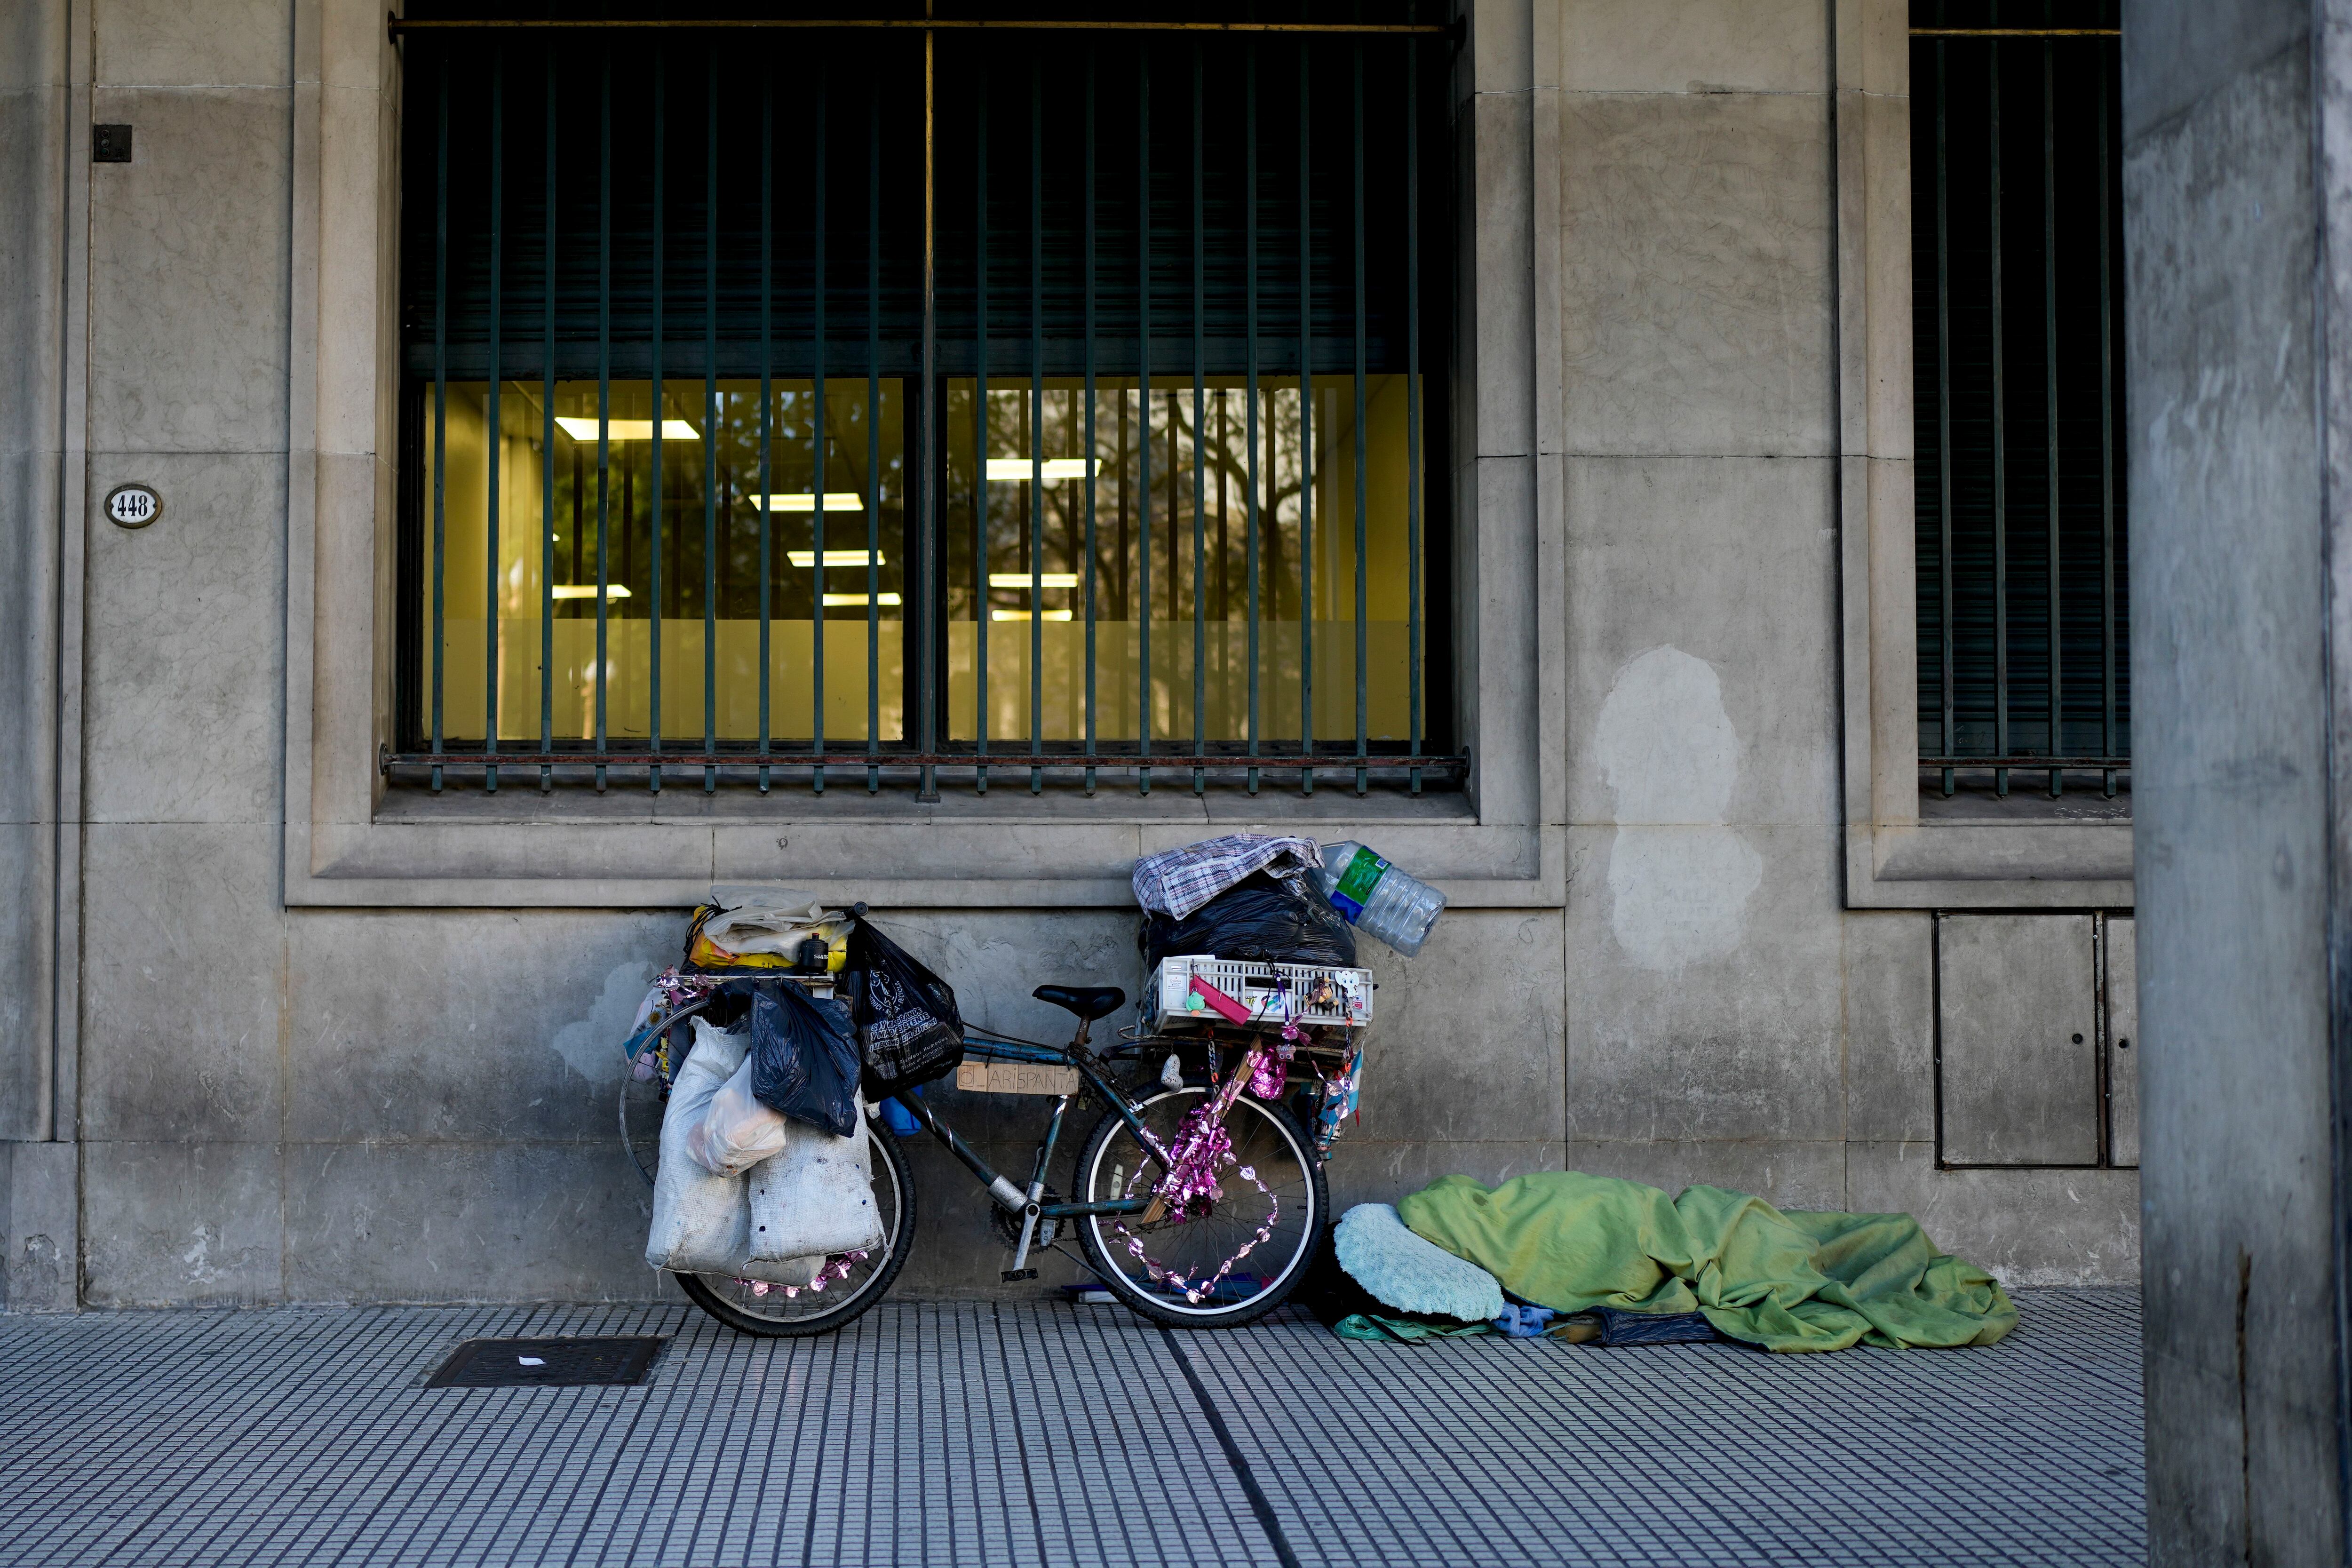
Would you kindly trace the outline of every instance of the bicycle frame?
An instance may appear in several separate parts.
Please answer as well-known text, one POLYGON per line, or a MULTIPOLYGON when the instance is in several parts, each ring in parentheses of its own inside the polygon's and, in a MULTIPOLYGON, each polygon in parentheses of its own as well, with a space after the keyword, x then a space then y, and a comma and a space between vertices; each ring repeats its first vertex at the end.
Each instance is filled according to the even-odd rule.
MULTIPOLYGON (((1038 1221, 1144 1213, 1151 1201, 1147 1196, 1096 1203, 1043 1203, 1045 1177, 1072 1096, 1058 1096, 1035 1155, 1026 1191, 988 1164, 919 1095, 895 1096, 898 1102, 979 1180, 1000 1207, 1024 1216, 1022 1242, 1008 1277, 1018 1277, 1024 1268, 1028 1244, 1038 1221)), ((1123 1118, 1145 1148, 1157 1148, 1158 1141, 1143 1125, 1139 1110, 1105 1069, 1100 1058, 1076 1042, 1068 1047, 1045 1047, 967 1037, 966 1053, 985 1059, 1073 1068, 1123 1118)))

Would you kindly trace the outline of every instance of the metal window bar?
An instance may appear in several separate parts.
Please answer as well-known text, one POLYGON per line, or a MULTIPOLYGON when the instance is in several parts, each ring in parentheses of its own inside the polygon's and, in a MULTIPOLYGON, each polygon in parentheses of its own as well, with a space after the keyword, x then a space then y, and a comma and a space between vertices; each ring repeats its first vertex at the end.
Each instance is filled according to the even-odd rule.
POLYGON ((814 128, 811 138, 811 253, 814 268, 812 297, 812 389, 809 406, 813 461, 811 638, 812 723, 810 746, 812 794, 822 796, 824 788, 825 724, 825 572, 828 557, 825 541, 825 522, 830 497, 828 476, 829 422, 825 372, 827 302, 826 248, 826 136, 829 72, 820 65, 814 99, 814 128))
MULTIPOLYGON (((1314 655, 1314 530, 1313 500, 1317 468, 1313 422, 1313 266, 1310 145, 1311 136, 1310 106, 1311 57, 1308 44, 1302 40, 1298 51, 1297 130, 1298 142, 1297 223, 1299 237, 1299 416, 1300 506, 1299 591, 1300 661, 1300 752, 1311 761, 1316 746, 1313 691, 1314 655)), ((1301 794, 1312 795, 1316 778, 1311 765, 1300 773, 1301 794)))
POLYGON ((612 224, 612 51, 609 45, 600 52, 600 110, 598 342, 595 631, 595 660, 592 675, 594 697, 594 741, 598 760, 593 777, 595 789, 602 794, 607 785, 609 657, 608 614, 610 593, 608 542, 610 460, 612 224))
POLYGON ((975 456, 973 505, 974 531, 976 702, 975 794, 984 795, 987 790, 989 742, 991 620, 988 594, 990 493, 988 484, 989 306, 990 302, 988 158, 989 88, 985 71, 976 83, 975 159, 974 183, 976 209, 975 343, 973 416, 975 456))
POLYGON ((772 374, 774 77, 772 54, 764 54, 761 63, 761 186, 759 331, 760 335, 758 558, 758 788, 764 796, 771 789, 772 726, 772 461, 773 381, 772 374))
MULTIPOLYGON (((1990 244, 1990 301, 1993 599, 1994 608, 1994 752, 2006 755, 2011 750, 2009 729, 2009 628, 2007 405, 2005 379, 2006 357, 2001 176, 2000 55, 1997 47, 1991 51, 1988 69, 1988 218, 1990 244)), ((2010 788, 2007 768, 1995 771, 1995 794, 2005 798, 2010 788)))
MULTIPOLYGON (((553 753, 555 521, 557 515, 556 466, 551 459, 555 447, 557 292, 553 280, 558 233, 558 70, 556 54, 551 49, 546 62, 544 149, 544 234, 541 273, 543 319, 541 387, 542 516, 541 520, 540 748, 542 757, 553 753)), ((539 769, 541 793, 553 790, 553 769, 543 763, 539 769)))
POLYGON ((486 392, 486 442, 485 706, 485 793, 495 794, 498 784, 498 724, 499 531, 501 431, 499 401, 503 247, 503 201, 505 52, 502 45, 493 49, 489 143, 488 373, 486 392))
POLYGON ((1139 639, 1139 684, 1138 790, 1139 795, 1150 795, 1153 720, 1150 633, 1151 623, 1152 499, 1150 408, 1152 280, 1151 277, 1150 79, 1149 53, 1138 52, 1138 165, 1136 187, 1138 248, 1138 393, 1139 440, 1138 527, 1139 598, 1136 617, 1139 639))
MULTIPOLYGON (((667 424, 664 384, 667 208, 665 188, 667 156, 667 52, 657 44, 653 59, 652 192, 651 256, 650 406, 650 546, 649 640, 650 752, 656 759, 662 754, 663 632, 666 501, 664 443, 667 424)), ((648 771, 648 792, 659 794, 662 770, 657 761, 648 771)), ((625 515, 623 528, 628 529, 631 520, 625 515)))
MULTIPOLYGON (((1192 698, 1193 748, 1196 756, 1207 751, 1206 708, 1207 703, 1205 487, 1206 335, 1206 223, 1203 128, 1203 64, 1201 47, 1196 41, 1192 51, 1191 139, 1192 364, 1192 586, 1193 629, 1192 698)), ((1196 766, 1192 773, 1192 792, 1197 795, 1206 791, 1206 771, 1196 766)))
MULTIPOLYGON (((907 630, 913 634, 918 749, 928 753, 937 750, 938 710, 934 637, 944 616, 945 597, 933 585, 939 568, 940 473, 937 431, 940 411, 931 390, 938 385, 935 122, 936 97, 936 34, 924 34, 923 190, 919 442, 916 485, 919 504, 916 557, 919 575, 908 578, 908 603, 918 607, 907 630)), ((936 768, 927 765, 919 772, 918 799, 927 802, 938 801, 936 768)))
MULTIPOLYGON (((1421 149, 1419 121, 1419 50, 1405 50, 1405 102, 1406 268, 1408 520, 1408 751, 1417 756, 1423 751, 1424 658, 1423 634, 1422 396, 1420 343, 1420 254, 1422 237, 1418 174, 1421 149)), ((1415 766, 1407 773, 1410 794, 1421 795, 1423 772, 1415 766)))
POLYGON ((1369 790, 1368 753, 1367 486, 1368 437, 1365 182, 1363 103, 1363 50, 1360 39, 1353 45, 1351 65, 1353 296, 1354 314, 1353 421, 1354 489, 1353 586, 1355 674, 1354 706, 1356 770, 1354 793, 1360 797, 1369 790))
POLYGON ((431 772, 431 788, 437 793, 443 786, 444 773, 438 761, 444 751, 446 578, 446 499, 447 467, 446 418, 447 352, 448 118, 450 60, 443 58, 437 80, 436 204, 436 306, 434 345, 432 448, 434 455, 432 508, 431 750, 436 761, 431 772))
MULTIPOLYGON (((2111 295, 2113 228, 2110 204, 2109 132, 2110 103, 2107 77, 2100 73, 2097 100, 2098 114, 2100 398, 2102 531, 2101 595, 2102 752, 2107 759, 2117 755, 2116 647, 2115 604, 2115 560, 2116 538, 2113 330, 2111 295)), ((2102 769, 2103 795, 2111 799, 2116 794, 2117 769, 2111 765, 2102 769)))
MULTIPOLYGON (((880 138, 882 118, 881 86, 878 77, 869 83, 866 317, 867 329, 866 428, 867 436, 866 513, 866 784, 869 795, 879 791, 879 666, 880 552, 879 522, 881 499, 880 390, 881 237, 882 189, 880 138)), ((824 506, 820 498, 814 513, 821 516, 824 506)))
MULTIPOLYGON (((1032 473, 1023 503, 1030 574, 1029 626, 1031 645, 1029 712, 1030 752, 1033 758, 1043 757, 1044 715, 1044 630, 1043 591, 1045 518, 1045 415, 1044 388, 1045 297, 1043 247, 1044 216, 1043 63, 1033 58, 1029 74, 1029 115, 1030 393, 1027 420, 1032 473)), ((1043 767, 1033 762, 1029 785, 1033 795, 1043 793, 1043 767)))
POLYGON ((2130 763, 2121 559, 2127 542, 2126 509, 2115 447, 2121 423, 2114 353, 2118 214, 2111 146, 2118 30, 2112 27, 1947 27, 1938 5, 1934 26, 1914 26, 1914 82, 1931 85, 1932 113, 1915 113, 1915 164, 1935 182, 1915 239, 1920 328, 1934 348, 1920 357, 1918 446, 1937 465, 1919 485, 1921 730, 1937 738, 1919 759, 1950 796, 1963 770, 1990 769, 1996 793, 2005 795, 2012 768, 2042 772, 2055 798, 2070 772, 2096 772, 2111 798, 2130 763), (2040 333, 2011 338, 2018 279, 2040 286, 2040 333), (2012 678, 2043 688, 2040 701, 2018 709, 2012 678), (1957 213, 1981 201, 1981 244, 1957 213), (2011 458, 2040 467, 2038 485, 2011 472, 2011 458), (2011 404, 2011 380, 2040 383, 2011 404), (2037 138, 2039 170, 2019 175, 2037 138), (2086 568, 2096 552, 2096 601, 2086 568))
MULTIPOLYGON (((1247 678, 1246 755, 1255 760, 1260 752, 1261 605, 1258 432, 1260 401, 1258 316, 1259 307, 1259 253, 1258 46, 1254 39, 1246 47, 1244 60, 1245 321, 1246 633, 1247 678)), ((1254 764, 1245 773, 1245 789, 1253 796, 1258 793, 1261 773, 1254 764)))
MULTIPOLYGON (((1242 37, 1270 34, 1336 37, 1453 37, 1458 47, 1461 29, 1449 25, 1421 23, 1200 21, 1086 19, 945 18, 878 18, 841 16, 826 18, 520 19, 392 18, 387 23, 387 34, 395 39, 404 35, 456 29, 494 29, 503 31, 586 31, 605 29, 677 30, 777 29, 824 31, 900 30, 928 33, 962 31, 1074 31, 1090 33, 1209 33, 1242 37)), ((2060 33, 2112 33, 2113 29, 2058 29, 2060 33)), ((2014 31, 2004 29, 1954 29, 1955 34, 2014 31)))
MULTIPOLYGON (((1940 37, 1935 43, 1937 96, 1935 121, 1936 157, 1936 224, 1937 326, 1935 338, 1938 386, 1937 401, 1939 502, 1937 510, 1940 610, 1937 625, 1940 665, 1941 752, 1948 756, 1957 752, 1953 580, 1950 275, 1947 46, 1940 37)), ((1942 793, 1948 797, 1956 793, 1956 772, 1948 766, 1941 776, 1942 793)))
MULTIPOLYGON (((704 270, 705 279, 704 406, 703 674, 704 749, 706 756, 718 752, 717 660, 719 447, 721 424, 717 369, 719 317, 719 72, 716 45, 706 53, 705 237, 704 270)), ((718 768, 705 763, 703 782, 705 794, 716 792, 718 768)))
MULTIPOLYGON (((2044 338, 2047 581, 2047 696, 2050 752, 2054 755, 2063 750, 2063 559, 2060 518, 2060 410, 2057 292, 2055 76, 2052 40, 2044 39, 2042 47, 2043 334, 2044 338)), ((2053 768, 2048 773, 2048 795, 2055 799, 2063 794, 2063 770, 2053 768)))
MULTIPOLYGON (((677 226, 669 195, 671 90, 665 44, 652 50, 651 123, 625 132, 650 144, 650 216, 644 250, 615 226, 635 222, 619 192, 624 160, 616 146, 613 34, 595 45, 597 170, 594 178, 594 584, 558 594, 559 513, 563 502, 555 450, 557 432, 587 421, 558 419, 565 397, 559 363, 583 333, 562 330, 565 304, 555 273, 562 260, 558 144, 564 133, 557 47, 546 55, 539 258, 539 721, 538 755, 502 749, 499 713, 506 320, 502 310, 511 268, 508 238, 509 176, 505 143, 509 47, 494 39, 488 50, 487 267, 465 279, 487 289, 486 383, 479 404, 490 437, 484 443, 482 743, 478 755, 486 790, 496 790, 501 761, 538 768, 542 791, 572 764, 592 770, 597 790, 608 785, 610 769, 644 766, 650 791, 659 792, 665 766, 700 766, 705 793, 715 791, 726 768, 755 769, 760 789, 771 789, 775 763, 776 463, 780 392, 785 406, 803 402, 813 468, 807 765, 813 792, 823 793, 825 767, 846 762, 827 746, 825 519, 834 498, 827 483, 833 433, 827 388, 829 76, 816 71, 814 112, 804 124, 809 184, 805 235, 809 274, 805 399, 778 388, 773 341, 777 301, 773 62, 755 63, 760 149, 755 335, 730 324, 733 307, 723 258, 730 220, 721 178, 723 81, 731 65, 705 39, 700 83, 703 181, 700 234, 677 226), (725 384, 734 343, 756 335, 756 506, 758 672, 755 732, 740 751, 721 726, 721 605, 740 589, 729 586, 736 507, 743 498, 735 468, 720 453, 720 437, 741 427, 738 395, 725 384), (698 756, 683 752, 666 732, 665 620, 691 613, 683 602, 693 571, 691 533, 670 527, 672 501, 690 502, 684 473, 670 473, 665 442, 681 435, 701 442, 701 744, 698 756), (667 405, 669 241, 691 235, 701 246, 701 431, 677 432, 667 405), (587 745, 575 754, 560 747, 555 733, 559 598, 593 597, 593 658, 581 694, 588 701, 587 745), (632 531, 642 525, 637 550, 645 554, 644 638, 623 641, 613 623, 629 594, 632 531), (642 687, 643 751, 625 751, 615 740, 617 682, 642 687), (652 282, 632 328, 617 332, 628 287, 624 251, 645 257, 652 282), (615 377, 647 376, 648 418, 620 418, 615 377), (646 669, 643 680, 615 664, 616 643, 633 651, 641 639, 646 669), (615 449, 624 441, 644 440, 642 468, 615 449), (641 524, 635 493, 646 492, 641 524)), ((1389 30, 1373 26, 1330 26, 1348 44, 1349 234, 1326 246, 1318 228, 1316 158, 1334 156, 1315 134, 1309 98, 1329 102, 1329 89, 1312 93, 1318 73, 1318 27, 1272 25, 1255 30, 1298 33, 1297 432, 1286 443, 1261 401, 1283 396, 1262 382, 1258 47, 1254 39, 1234 47, 1246 100, 1238 153, 1242 166, 1240 365, 1214 371, 1208 324, 1219 304, 1210 248, 1233 242, 1211 224, 1206 47, 1192 43, 1192 88, 1188 129, 1192 388, 1188 418, 1172 388, 1166 410, 1170 617, 1182 614, 1186 574, 1180 566, 1177 477, 1190 438, 1192 465, 1191 746, 1182 757, 1158 749, 1159 696, 1152 647, 1155 464, 1162 462, 1150 422, 1155 322, 1152 52, 1139 48, 1136 84, 1136 234, 1134 402, 1119 397, 1119 559, 1127 559, 1129 413, 1141 417, 1132 452, 1137 532, 1133 603, 1118 589, 1121 609, 1134 616, 1138 683, 1132 763, 1118 763, 1146 794, 1155 764, 1184 767, 1202 792, 1210 773, 1234 767, 1255 793, 1265 769, 1297 773, 1302 793, 1312 794, 1319 761, 1314 683, 1318 641, 1316 525, 1320 482, 1315 376, 1347 365, 1353 396, 1354 745, 1348 755, 1360 795, 1374 769, 1395 769, 1418 791, 1430 771, 1461 776, 1466 760, 1422 755, 1426 732, 1423 507, 1424 388, 1421 382, 1419 37, 1439 30, 1417 25, 1398 53, 1404 89, 1403 442, 1408 485, 1404 500, 1408 626, 1404 642, 1407 743, 1402 756, 1371 750, 1369 321, 1372 308, 1368 260, 1375 249, 1367 201, 1366 38, 1389 30), (1246 719, 1230 756, 1212 741, 1208 685, 1213 662, 1208 626, 1213 603, 1220 620, 1231 617, 1231 516, 1227 499, 1230 384, 1212 386, 1212 375, 1243 371, 1242 479, 1246 719), (1299 750, 1295 757, 1269 756, 1265 750, 1265 617, 1295 585, 1298 686, 1299 750), (1266 555, 1285 547, 1270 528, 1266 486, 1282 482, 1260 459, 1293 447, 1297 470, 1294 565, 1286 574, 1266 555), (1334 265, 1337 243, 1349 243, 1353 286, 1346 290, 1346 326, 1328 330, 1318 316, 1317 268, 1334 265), (1213 449, 1218 453, 1216 572, 1210 571, 1208 471, 1213 449), (1337 344, 1352 337, 1352 361, 1337 358, 1337 344)), ((977 667, 976 739, 968 753, 940 747, 937 740, 938 615, 947 600, 932 557, 938 493, 930 431, 941 383, 931 345, 937 310, 932 251, 931 110, 935 37, 924 36, 924 254, 919 459, 908 472, 906 512, 914 558, 907 563, 907 655, 912 748, 884 749, 880 612, 884 455, 882 447, 885 366, 892 375, 898 360, 885 356, 882 192, 885 73, 877 60, 867 84, 866 467, 859 510, 865 510, 866 611, 866 744, 857 759, 877 791, 885 764, 921 768, 927 797, 939 766, 969 765, 985 791, 991 706, 988 700, 988 129, 985 87, 976 91, 974 361, 974 661, 977 667)), ((1030 609, 1029 773, 1033 792, 1042 790, 1047 769, 1076 765, 1090 793, 1103 760, 1097 677, 1100 616, 1098 305, 1096 235, 1100 225, 1097 168, 1097 50, 1086 47, 1080 243, 1083 245, 1083 570, 1050 585, 1084 586, 1085 685, 1082 748, 1073 748, 1068 763, 1045 745, 1047 380, 1060 363, 1047 345, 1047 157, 1041 65, 1031 60, 1030 316, 1027 493, 1020 498, 1030 609)), ((452 150, 464 143, 452 131, 453 73, 467 68, 457 49, 437 47, 432 79, 434 253, 429 437, 434 472, 430 492, 428 752, 420 758, 386 753, 385 767, 427 763, 433 788, 439 789, 453 758, 446 693, 450 667, 447 547, 451 542, 452 150)), ((570 489, 572 575, 577 582, 585 530, 581 491, 586 478, 575 451, 570 489)), ((433 19, 394 25, 395 33, 429 30, 433 19)))
POLYGON ((1093 763, 1097 743, 1097 397, 1096 331, 1097 142, 1097 50, 1090 42, 1085 58, 1083 192, 1084 407, 1085 607, 1084 747, 1088 763, 1082 778, 1084 792, 1091 797, 1097 784, 1093 763))

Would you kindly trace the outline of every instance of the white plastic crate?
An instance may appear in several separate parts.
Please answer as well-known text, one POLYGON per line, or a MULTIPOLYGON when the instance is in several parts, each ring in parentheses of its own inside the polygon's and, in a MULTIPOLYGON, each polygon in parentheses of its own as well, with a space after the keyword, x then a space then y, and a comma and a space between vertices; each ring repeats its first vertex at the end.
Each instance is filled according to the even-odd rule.
POLYGON ((1252 1012, 1255 1026, 1276 1030, 1290 1020, 1303 1026, 1365 1027, 1372 1021, 1374 984, 1370 971, 1360 968, 1266 963, 1197 955, 1171 955, 1162 960, 1146 993, 1150 1026, 1156 1030, 1229 1022, 1192 990, 1195 975, 1252 1012), (1329 997, 1327 1005, 1308 1006, 1321 982, 1328 982, 1329 997))

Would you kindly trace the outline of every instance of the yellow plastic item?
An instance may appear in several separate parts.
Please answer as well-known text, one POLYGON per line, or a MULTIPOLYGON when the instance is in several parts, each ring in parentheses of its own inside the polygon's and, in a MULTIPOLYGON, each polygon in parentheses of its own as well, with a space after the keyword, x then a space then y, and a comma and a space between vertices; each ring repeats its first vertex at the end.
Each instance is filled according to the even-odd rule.
POLYGON ((790 969, 793 961, 783 955, 757 953, 738 954, 729 952, 698 931, 688 953, 688 963, 707 969, 729 968, 790 969))

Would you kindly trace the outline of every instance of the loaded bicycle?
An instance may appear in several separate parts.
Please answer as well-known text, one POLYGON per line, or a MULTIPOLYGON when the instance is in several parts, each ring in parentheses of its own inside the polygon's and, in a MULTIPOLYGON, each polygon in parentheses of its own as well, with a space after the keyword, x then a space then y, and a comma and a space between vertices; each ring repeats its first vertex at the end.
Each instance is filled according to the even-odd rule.
MULTIPOLYGON (((916 1243, 918 1206, 909 1163, 889 1122, 930 1135, 974 1178, 992 1202, 991 1223, 1012 1253, 1005 1281, 1036 1278, 1031 1258, 1050 1248, 1080 1262, 1120 1303, 1163 1326, 1205 1328, 1245 1324, 1277 1307, 1301 1283, 1329 1222, 1323 1158, 1354 1095, 1370 1006, 1370 974, 1201 959, 1168 960, 1152 978, 1157 989, 1114 1043, 1096 1049, 1090 1028, 1128 1004, 1120 986, 1043 984, 1032 994, 1074 1015, 1073 1037, 1058 1046, 967 1028, 959 1086, 1041 1096, 1050 1100, 1025 1179, 992 1167, 919 1093, 902 1093, 869 1108, 864 1129, 882 1239, 869 1247, 828 1257, 803 1286, 703 1273, 677 1273, 683 1292, 710 1316, 747 1334, 785 1336, 831 1332, 867 1311, 889 1290, 916 1243), (1055 1167, 1072 1113, 1101 1110, 1066 1176, 1055 1167)), ((654 1181, 660 1108, 676 1065, 663 1042, 716 999, 680 986, 677 1004, 630 1044, 632 1060, 650 1053, 657 1070, 625 1079, 620 1115, 624 1141, 641 1175, 654 1181)), ((819 975, 769 976, 790 984, 829 984, 819 975)))

